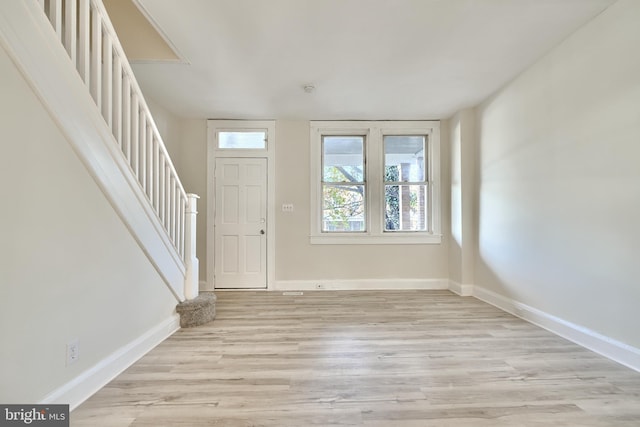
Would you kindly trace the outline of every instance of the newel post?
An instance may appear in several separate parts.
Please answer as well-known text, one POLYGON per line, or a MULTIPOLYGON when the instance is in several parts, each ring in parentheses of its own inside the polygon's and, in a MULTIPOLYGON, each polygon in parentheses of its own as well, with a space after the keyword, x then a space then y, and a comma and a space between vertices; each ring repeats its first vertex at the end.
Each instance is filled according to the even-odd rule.
POLYGON ((199 261, 196 255, 196 230, 197 208, 197 203, 198 195, 189 193, 187 196, 187 205, 185 215, 185 258, 186 272, 184 293, 187 300, 193 299, 197 297, 199 293, 199 261))

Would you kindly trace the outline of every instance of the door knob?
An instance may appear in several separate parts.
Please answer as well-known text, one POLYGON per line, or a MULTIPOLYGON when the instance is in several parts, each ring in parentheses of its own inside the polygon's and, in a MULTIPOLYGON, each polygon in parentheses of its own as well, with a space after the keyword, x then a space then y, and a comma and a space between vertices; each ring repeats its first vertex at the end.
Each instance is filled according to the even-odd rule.
POLYGON ((260 234, 263 235, 265 234, 265 230, 260 230, 260 234))

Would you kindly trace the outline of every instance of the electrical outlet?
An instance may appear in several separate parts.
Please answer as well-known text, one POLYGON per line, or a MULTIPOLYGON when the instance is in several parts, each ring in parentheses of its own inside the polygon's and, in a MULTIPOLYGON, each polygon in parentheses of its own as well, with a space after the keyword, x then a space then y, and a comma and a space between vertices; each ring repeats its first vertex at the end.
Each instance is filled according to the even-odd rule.
POLYGON ((284 203, 286 204, 282 204, 282 212, 293 212, 294 210, 294 205, 289 203, 284 203))
POLYGON ((67 343, 66 354, 66 365, 68 366, 73 364, 78 361, 79 357, 79 344, 78 340, 74 340, 74 341, 67 343))

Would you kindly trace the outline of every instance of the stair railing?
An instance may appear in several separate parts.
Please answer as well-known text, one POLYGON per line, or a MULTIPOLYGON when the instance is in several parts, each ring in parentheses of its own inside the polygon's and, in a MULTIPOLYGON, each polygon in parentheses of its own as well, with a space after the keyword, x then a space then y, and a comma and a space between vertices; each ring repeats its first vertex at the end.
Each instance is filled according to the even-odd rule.
POLYGON ((197 263, 195 256, 195 206, 197 195, 186 194, 165 146, 104 6, 101 0, 37 0, 47 17, 101 113, 127 163, 130 167, 177 253, 185 265, 185 296, 188 300, 198 294, 197 263))

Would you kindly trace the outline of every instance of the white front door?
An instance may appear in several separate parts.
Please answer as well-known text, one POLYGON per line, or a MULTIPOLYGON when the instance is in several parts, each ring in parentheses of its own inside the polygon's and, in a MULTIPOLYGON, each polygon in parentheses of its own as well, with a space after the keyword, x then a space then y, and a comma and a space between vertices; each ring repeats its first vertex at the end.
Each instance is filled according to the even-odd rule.
POLYGON ((215 243, 214 254, 214 284, 217 289, 252 288, 267 288, 267 252, 267 158, 217 158, 215 165, 215 210, 214 239, 215 243))

